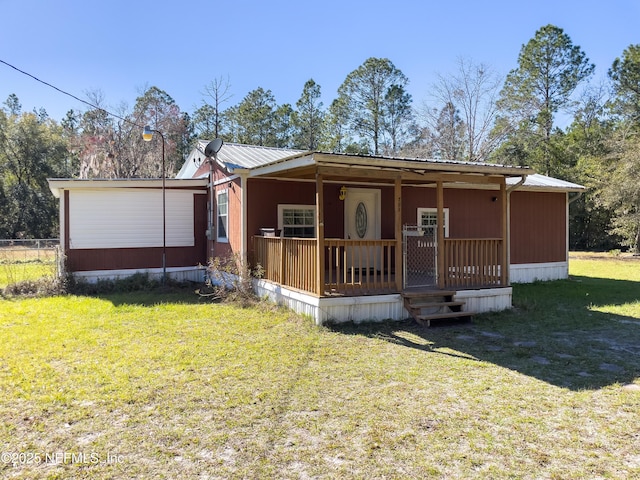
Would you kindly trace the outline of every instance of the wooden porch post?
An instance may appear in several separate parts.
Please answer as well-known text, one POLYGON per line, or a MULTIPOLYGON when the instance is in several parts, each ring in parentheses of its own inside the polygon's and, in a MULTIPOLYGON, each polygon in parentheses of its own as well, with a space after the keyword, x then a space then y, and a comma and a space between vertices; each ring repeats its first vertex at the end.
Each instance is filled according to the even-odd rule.
POLYGON ((437 190, 437 271, 437 282, 438 288, 443 289, 445 288, 445 256, 444 233, 445 223, 444 212, 444 206, 443 183, 441 180, 436 182, 437 190))
POLYGON ((402 279, 404 274, 402 260, 403 257, 402 246, 402 186, 401 177, 396 177, 394 187, 395 211, 395 237, 396 241, 395 252, 395 281, 397 290, 401 291, 403 287, 403 283, 402 279))
POLYGON ((510 233, 508 226, 509 225, 508 218, 508 193, 506 187, 506 181, 505 177, 502 177, 500 185, 501 202, 502 232, 501 277, 501 286, 505 286, 509 285, 509 238, 510 233))
POLYGON ((323 178, 321 174, 316 173, 316 231, 317 245, 316 286, 316 292, 319 297, 324 295, 325 272, 324 231, 324 209, 323 178))

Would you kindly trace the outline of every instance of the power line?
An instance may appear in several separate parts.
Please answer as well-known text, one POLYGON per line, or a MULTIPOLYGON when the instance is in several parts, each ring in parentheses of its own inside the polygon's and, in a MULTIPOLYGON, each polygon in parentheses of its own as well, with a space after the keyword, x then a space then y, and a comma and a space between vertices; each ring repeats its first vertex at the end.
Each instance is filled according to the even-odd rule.
POLYGON ((33 75, 1 59, 0 58, 0 63, 1 63, 17 71, 22 74, 27 76, 33 79, 38 82, 43 84, 57 91, 93 108, 103 112, 111 116, 119 119, 136 127, 143 128, 142 126, 126 118, 124 118, 105 109, 91 103, 53 85, 45 81, 40 79, 33 75))

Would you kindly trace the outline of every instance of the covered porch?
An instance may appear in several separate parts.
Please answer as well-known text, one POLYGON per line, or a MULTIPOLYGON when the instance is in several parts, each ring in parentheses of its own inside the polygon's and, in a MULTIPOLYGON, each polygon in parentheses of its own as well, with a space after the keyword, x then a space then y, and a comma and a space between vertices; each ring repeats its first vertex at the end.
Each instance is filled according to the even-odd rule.
POLYGON ((275 232, 271 235, 254 235, 250 237, 251 263, 259 266, 262 279, 321 298, 330 297, 346 297, 400 293, 411 288, 459 290, 501 288, 509 286, 509 193, 514 187, 507 188, 506 177, 525 177, 531 172, 529 168, 483 164, 363 157, 354 155, 313 153, 261 169, 252 170, 247 185, 251 192, 251 178, 276 180, 282 182, 306 182, 306 189, 315 187, 314 236, 310 238, 296 238, 275 232), (465 188, 482 189, 491 192, 493 231, 491 236, 448 237, 445 233, 445 190, 465 188), (360 203, 349 211, 348 204, 350 197, 385 187, 385 222, 390 225, 384 236, 379 233, 372 238, 357 229, 366 222, 368 210, 360 203), (403 204, 406 198, 424 195, 428 188, 431 198, 435 191, 435 221, 433 225, 408 225, 407 218, 415 214, 413 205, 403 204), (344 229, 331 226, 329 235, 325 234, 328 204, 331 216, 335 215, 336 204, 331 204, 326 197, 327 190, 333 196, 340 185, 340 199, 345 206, 344 229), (349 226, 351 216, 356 217, 351 230, 349 226))

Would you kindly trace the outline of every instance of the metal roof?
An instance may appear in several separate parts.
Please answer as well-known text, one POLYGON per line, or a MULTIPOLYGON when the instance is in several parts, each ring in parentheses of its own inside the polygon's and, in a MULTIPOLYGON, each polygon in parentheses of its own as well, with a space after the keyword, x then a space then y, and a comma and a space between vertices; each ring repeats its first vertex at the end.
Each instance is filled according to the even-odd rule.
MULTIPOLYGON (((250 169, 262 166, 304 153, 306 151, 271 147, 255 146, 231 143, 224 143, 217 155, 217 161, 231 171, 238 168, 245 169, 250 169)), ((206 146, 209 142, 205 140, 199 140, 197 145, 192 151, 179 172, 176 178, 192 178, 205 158, 204 151, 206 146)))
POLYGON ((452 165, 459 166, 483 167, 498 168, 526 169, 529 167, 514 166, 483 162, 474 162, 455 160, 413 157, 384 156, 382 155, 361 155, 349 153, 340 153, 319 151, 318 153, 348 158, 351 157, 361 157, 396 162, 414 162, 420 164, 452 165))
POLYGON ((268 164, 304 153, 306 151, 269 147, 260 147, 237 144, 224 144, 217 157, 218 161, 227 166, 231 169, 240 168, 250 169, 268 164))
MULTIPOLYGON (((413 166, 418 168, 428 166, 432 168, 441 169, 448 167, 455 169, 463 169, 468 167, 489 173, 495 169, 497 173, 506 174, 507 185, 515 185, 520 181, 522 175, 528 175, 523 186, 528 189, 574 191, 584 191, 584 186, 539 174, 532 174, 528 167, 513 166, 488 163, 402 157, 371 155, 362 155, 328 152, 315 152, 272 147, 255 146, 232 143, 224 143, 217 156, 217 161, 231 172, 236 169, 254 170, 272 166, 286 169, 291 167, 290 163, 306 159, 311 160, 315 156, 325 160, 330 157, 347 166, 354 162, 361 165, 368 164, 372 166, 386 166, 406 168, 413 166)), ((204 151, 206 146, 209 142, 205 140, 199 140, 197 146, 192 151, 176 178, 193 178, 205 158, 204 151)))
MULTIPOLYGON (((570 182, 547 176, 540 174, 533 174, 527 176, 526 180, 523 186, 527 189, 551 190, 574 191, 582 191, 587 189, 584 186, 570 182)), ((518 183, 519 179, 517 178, 507 178, 506 181, 507 185, 513 185, 518 183)))
MULTIPOLYGON (((371 161, 376 164, 384 161, 389 165, 404 163, 414 165, 419 167, 429 165, 440 168, 448 166, 455 167, 465 167, 495 169, 506 169, 515 172, 519 170, 526 171, 527 167, 514 166, 477 162, 471 162, 436 159, 427 159, 411 157, 403 157, 372 155, 362 155, 319 151, 315 152, 302 150, 247 145, 231 143, 224 143, 217 157, 218 162, 231 171, 238 168, 251 170, 303 156, 316 154, 324 156, 331 156, 337 159, 344 159, 341 163, 349 164, 349 160, 358 161, 371 161)), ((193 178, 205 157, 204 150, 209 141, 199 140, 197 145, 192 151, 178 174, 176 178, 193 178)))

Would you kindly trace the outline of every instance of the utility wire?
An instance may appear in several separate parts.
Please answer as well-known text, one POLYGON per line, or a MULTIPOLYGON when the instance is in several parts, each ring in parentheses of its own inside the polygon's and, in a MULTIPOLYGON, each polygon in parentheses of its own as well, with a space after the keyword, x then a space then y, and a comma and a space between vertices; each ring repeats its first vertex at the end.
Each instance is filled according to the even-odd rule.
POLYGON ((76 100, 89 106, 94 109, 96 109, 121 120, 132 125, 140 128, 144 128, 144 127, 126 118, 124 118, 105 109, 101 107, 95 105, 70 93, 55 86, 45 81, 40 79, 33 75, 29 73, 24 71, 17 67, 1 59, 0 58, 0 63, 1 63, 17 71, 22 74, 27 76, 55 90, 76 100))

